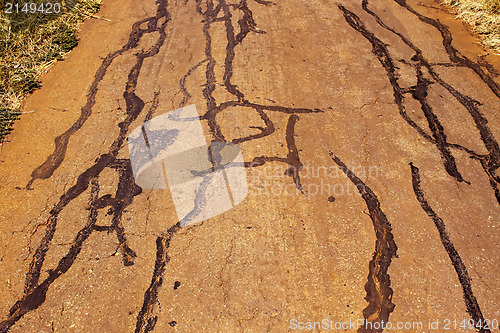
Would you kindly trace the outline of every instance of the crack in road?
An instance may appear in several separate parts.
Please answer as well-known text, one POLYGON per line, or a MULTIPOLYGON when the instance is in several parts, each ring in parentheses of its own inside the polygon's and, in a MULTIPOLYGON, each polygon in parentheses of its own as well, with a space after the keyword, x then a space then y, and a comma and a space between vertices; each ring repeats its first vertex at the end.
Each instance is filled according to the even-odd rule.
POLYGON ((441 242, 446 251, 455 270, 463 291, 463 296, 467 310, 474 322, 474 327, 479 327, 478 332, 483 333, 491 332, 489 328, 483 326, 485 321, 478 303, 473 293, 470 278, 467 269, 458 252, 451 241, 444 222, 431 207, 426 199, 423 191, 421 188, 421 180, 419 170, 419 168, 410 163, 412 178, 412 182, 414 193, 422 208, 434 223, 439 233, 441 242))
MULTIPOLYGON (((487 124, 488 122, 478 109, 479 102, 460 92, 440 77, 433 67, 440 64, 431 64, 424 56, 422 50, 415 45, 410 39, 389 26, 374 12, 368 8, 368 0, 362 0, 362 9, 373 17, 381 27, 397 36, 400 40, 415 52, 410 61, 400 60, 405 64, 414 68, 417 81, 417 85, 406 88, 401 87, 398 81, 398 69, 389 50, 389 45, 366 27, 358 16, 339 3, 338 7, 342 12, 347 23, 371 43, 373 53, 378 59, 384 69, 393 88, 394 100, 403 119, 416 130, 419 135, 436 146, 440 153, 443 165, 447 173, 459 182, 471 183, 464 179, 458 170, 455 160, 450 148, 461 150, 469 154, 472 159, 479 160, 489 180, 497 200, 500 205, 500 178, 495 173, 500 166, 500 148, 487 124), (446 136, 444 128, 427 98, 428 90, 431 84, 438 84, 447 90, 451 96, 467 110, 474 122, 479 132, 481 139, 489 153, 482 155, 469 148, 448 142, 446 136), (407 115, 403 100, 408 93, 414 100, 418 101, 433 136, 428 134, 407 115), (429 78, 424 75, 424 68, 429 78)), ((462 285, 467 311, 471 316, 475 323, 484 323, 484 319, 472 291, 468 274, 465 266, 447 235, 444 223, 431 208, 425 199, 420 186, 420 180, 418 169, 411 164, 414 192, 422 207, 433 220, 440 233, 442 243, 448 253, 462 285)), ((405 0, 393 0, 398 4, 416 16, 423 22, 432 26, 439 30, 443 39, 443 45, 452 63, 445 66, 456 66, 469 68, 473 70, 497 97, 500 97, 500 90, 497 84, 481 68, 486 67, 490 72, 490 66, 486 63, 476 64, 463 55, 451 45, 452 36, 448 28, 438 21, 427 17, 419 13, 409 6, 405 0)), ((479 332, 490 332, 489 329, 482 327, 479 332)))
MULTIPOLYGON (((375 193, 342 162, 339 157, 335 156, 332 152, 328 152, 332 159, 356 187, 364 200, 369 212, 368 215, 372 221, 376 237, 375 251, 369 265, 369 270, 368 279, 365 285, 365 289, 367 293, 365 298, 369 304, 363 311, 363 315, 366 321, 373 323, 387 323, 389 320, 389 315, 394 311, 395 305, 392 301, 393 291, 390 285, 391 282, 388 270, 393 258, 397 257, 397 248, 392 231, 392 227, 385 214, 380 207, 380 203, 375 193)), ((366 322, 358 330, 359 333, 372 332, 383 332, 383 325, 373 325, 372 328, 367 328, 366 322)))
POLYGON ((120 131, 118 136, 112 144, 108 153, 97 158, 94 165, 79 175, 75 185, 63 194, 58 202, 51 210, 44 236, 35 252, 26 277, 24 295, 12 307, 6 320, 0 322, 0 333, 6 332, 21 318, 28 312, 37 308, 45 301, 47 291, 52 283, 70 269, 77 257, 85 241, 93 231, 115 231, 120 244, 125 266, 132 265, 136 254, 127 245, 121 219, 124 209, 132 203, 135 196, 141 193, 142 189, 135 184, 129 160, 117 159, 118 153, 122 147, 127 133, 132 122, 139 116, 145 104, 135 93, 139 74, 145 59, 156 55, 166 39, 166 26, 170 19, 166 6, 167 0, 157 0, 157 11, 155 16, 136 22, 133 26, 129 41, 124 48, 109 55, 104 61, 97 73, 86 105, 82 110, 82 116, 62 137, 62 144, 56 145, 56 149, 46 162, 35 170, 27 187, 28 189, 36 178, 46 179, 57 169, 64 159, 66 146, 70 136, 79 129, 90 115, 97 91, 98 82, 104 77, 107 68, 112 60, 126 50, 137 46, 140 38, 146 33, 158 32, 159 36, 155 44, 147 51, 134 54, 137 61, 129 73, 128 78, 123 96, 126 102, 126 110, 127 116, 124 121, 118 124, 120 131), (78 232, 68 252, 59 262, 56 268, 48 271, 50 275, 40 283, 39 279, 44 261, 55 233, 59 214, 68 204, 87 190, 91 184, 90 216, 85 227, 78 232), (114 197, 107 195, 97 199, 98 187, 97 179, 101 172, 107 168, 116 169, 119 175, 119 184, 114 197), (97 220, 98 210, 107 207, 111 207, 108 213, 113 215, 111 226, 97 226, 97 220), (145 22, 149 22, 147 29, 141 29, 140 25, 145 22), (166 19, 161 25, 157 24, 162 17, 166 19))
MULTIPOLYGON (((82 107, 80 116, 77 120, 67 131, 55 138, 55 148, 53 153, 47 158, 45 162, 34 170, 31 175, 32 179, 28 183, 26 188, 30 189, 36 179, 47 179, 51 177, 54 172, 61 164, 64 161, 67 148, 71 136, 81 129, 82 127, 92 114, 100 84, 107 72, 114 59, 122 55, 127 51, 131 50, 137 47, 142 37, 146 34, 158 31, 157 23, 159 18, 167 16, 153 17, 140 20, 133 24, 127 43, 120 49, 108 54, 104 59, 99 68, 96 72, 93 81, 90 86, 87 96, 86 104, 82 107), (140 26, 147 22, 148 24, 147 29, 141 29, 140 26)), ((162 0, 160 4, 167 3, 162 0)))
MULTIPOLYGON (((217 114, 231 107, 239 106, 251 108, 260 115, 266 127, 250 126, 259 129, 261 133, 244 137, 232 139, 232 143, 240 143, 268 136, 275 132, 275 126, 265 111, 275 111, 290 114, 287 125, 286 138, 288 153, 286 157, 270 156, 258 156, 251 162, 245 162, 245 167, 257 167, 269 162, 281 162, 286 163, 290 166, 284 173, 291 177, 299 190, 304 193, 300 180, 299 173, 302 167, 295 141, 295 126, 299 118, 297 113, 318 113, 323 111, 319 109, 295 108, 274 105, 270 106, 251 102, 246 99, 244 93, 235 85, 231 81, 233 74, 233 62, 236 54, 235 49, 250 32, 261 34, 266 33, 259 29, 253 18, 253 13, 249 8, 246 0, 242 0, 237 4, 229 4, 224 0, 220 0, 216 6, 212 0, 206 0, 204 9, 201 0, 197 0, 196 12, 203 17, 203 34, 205 38, 205 58, 194 65, 180 80, 180 89, 184 96, 179 107, 185 106, 191 97, 186 85, 188 78, 206 62, 205 73, 206 81, 202 92, 206 102, 207 111, 199 118, 207 121, 213 141, 227 142, 217 121, 217 114), (223 102, 218 104, 213 94, 216 89, 216 61, 213 56, 211 28, 213 23, 224 23, 227 43, 224 64, 223 85, 226 91, 237 98, 237 100, 223 102), (233 25, 231 8, 243 12, 243 16, 238 22, 240 32, 236 33, 233 25), (219 16, 222 12, 223 16, 219 16)), ((158 301, 158 291, 162 284, 165 268, 170 259, 168 249, 171 239, 178 230, 179 223, 170 228, 167 234, 159 237, 156 242, 166 246, 157 246, 157 259, 154 272, 149 288, 145 295, 142 309, 138 317, 136 333, 152 331, 156 325, 157 315, 153 314, 155 305, 158 301)), ((192 212, 198 209, 198 203, 203 201, 204 192, 202 188, 197 194, 200 198, 192 212)), ((271 3, 260 1, 255 2, 265 5, 271 5, 271 3)))
MULTIPOLYGON (((417 78, 417 86, 405 88, 401 87, 398 81, 398 69, 389 50, 388 44, 384 42, 366 27, 357 15, 340 4, 338 6, 350 26, 363 35, 372 45, 372 51, 386 71, 387 76, 393 88, 395 102, 403 119, 412 127, 426 140, 434 144, 440 152, 444 167, 448 174, 460 182, 468 182, 464 180, 458 170, 455 160, 449 148, 465 151, 471 158, 479 161, 488 178, 497 200, 500 205, 500 176, 495 173, 500 167, 500 148, 498 143, 487 124, 487 119, 483 116, 478 107, 481 103, 460 92, 447 82, 443 80, 423 54, 422 50, 415 45, 410 39, 389 26, 374 12, 368 8, 369 0, 362 0, 362 9, 373 17, 379 26, 395 35, 415 53, 409 61, 403 60, 403 62, 415 68, 415 74, 417 78), (480 138, 488 152, 485 156, 467 147, 457 144, 448 142, 442 125, 426 98, 429 85, 437 82, 443 88, 468 111, 479 133, 480 138), (428 134, 408 116, 404 104, 405 94, 409 94, 419 102, 433 135, 428 134), (431 79, 424 78, 423 67, 427 72, 431 79)), ((403 0, 393 0, 398 4, 416 16, 423 22, 436 28, 443 37, 443 45, 452 63, 469 68, 474 71, 496 96, 500 98, 500 87, 491 77, 483 71, 482 67, 490 68, 484 61, 480 64, 474 62, 464 56, 451 45, 452 36, 448 28, 438 21, 427 17, 417 12, 403 0)))

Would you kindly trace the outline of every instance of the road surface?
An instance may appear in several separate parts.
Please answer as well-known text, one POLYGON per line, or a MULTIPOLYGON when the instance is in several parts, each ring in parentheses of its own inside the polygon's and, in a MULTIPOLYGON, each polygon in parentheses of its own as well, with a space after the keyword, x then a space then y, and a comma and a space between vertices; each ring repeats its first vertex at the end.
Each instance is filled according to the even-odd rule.
POLYGON ((484 51, 464 26, 432 1, 378 0, 312 1, 218 0, 104 1, 99 16, 109 19, 84 22, 79 46, 42 78, 43 88, 27 98, 24 114, 1 151, 0 252, 0 332, 285 332, 315 327, 305 331, 362 332, 471 332, 470 323, 477 323, 481 332, 499 331, 500 189, 500 79, 500 57, 484 51), (155 117, 191 104, 197 107, 206 141, 237 143, 244 156, 248 195, 239 205, 203 222, 181 227, 170 190, 142 188, 135 183, 127 142, 129 133, 155 117))

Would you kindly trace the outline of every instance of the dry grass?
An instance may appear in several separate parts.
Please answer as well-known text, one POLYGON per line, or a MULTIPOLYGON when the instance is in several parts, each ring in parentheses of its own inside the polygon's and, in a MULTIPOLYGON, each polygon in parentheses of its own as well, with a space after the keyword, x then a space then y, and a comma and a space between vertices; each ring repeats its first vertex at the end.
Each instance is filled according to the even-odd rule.
POLYGON ((61 0, 61 12, 57 14, 33 13, 17 13, 8 14, 4 12, 6 3, 19 3, 21 7, 26 2, 40 4, 50 2, 55 3, 59 0, 0 0, 0 135, 0 143, 4 141, 5 136, 11 131, 13 122, 18 118, 21 104, 27 94, 41 87, 40 77, 51 65, 59 60, 63 60, 67 53, 78 44, 77 37, 78 25, 87 18, 92 16, 98 11, 101 0, 61 0))
POLYGON ((495 52, 500 54, 500 0, 443 0, 444 3, 453 7, 457 12, 459 18, 469 23, 472 27, 480 36, 484 45, 494 50, 495 52))

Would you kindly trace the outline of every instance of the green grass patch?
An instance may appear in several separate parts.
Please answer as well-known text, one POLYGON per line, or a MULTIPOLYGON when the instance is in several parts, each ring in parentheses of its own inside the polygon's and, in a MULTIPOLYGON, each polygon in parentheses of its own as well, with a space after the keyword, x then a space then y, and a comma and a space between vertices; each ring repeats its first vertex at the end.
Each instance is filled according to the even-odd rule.
POLYGON ((41 87, 40 75, 47 71, 49 67, 57 61, 63 60, 66 54, 78 44, 78 25, 84 20, 93 16, 99 10, 100 0, 0 0, 0 143, 11 130, 14 122, 18 118, 22 102, 26 95, 41 87), (17 12, 13 7, 12 13, 5 13, 9 3, 18 4, 18 8, 22 9, 25 4, 36 4, 37 8, 50 2, 60 4, 60 12, 48 14, 40 11, 26 13, 22 11, 17 12))
POLYGON ((12 128, 13 122, 18 119, 19 119, 20 112, 17 110, 10 109, 6 107, 0 107, 0 137, 4 137, 8 134, 9 134, 12 128))

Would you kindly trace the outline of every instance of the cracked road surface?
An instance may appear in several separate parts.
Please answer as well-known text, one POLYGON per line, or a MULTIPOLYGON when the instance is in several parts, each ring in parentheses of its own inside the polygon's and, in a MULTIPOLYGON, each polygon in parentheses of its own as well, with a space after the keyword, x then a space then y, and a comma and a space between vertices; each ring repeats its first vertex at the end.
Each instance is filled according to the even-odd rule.
POLYGON ((100 15, 109 19, 84 22, 79 47, 43 77, 44 87, 29 97, 23 109, 33 111, 23 116, 1 151, 0 252, 0 332, 291 332, 296 324, 326 320, 330 323, 362 322, 332 331, 383 332, 383 323, 423 323, 405 331, 418 332, 499 332, 500 308, 498 269, 500 257, 500 79, 500 58, 484 51, 464 26, 430 0, 347 0, 334 3, 323 1, 208 0, 104 1, 100 15), (195 225, 181 228, 169 191, 144 189, 135 184, 127 148, 127 135, 148 120, 175 109, 193 104, 197 107, 207 141, 238 143, 244 155, 249 192, 245 200, 233 209, 195 225), (428 326, 438 320, 437 330, 428 326))

